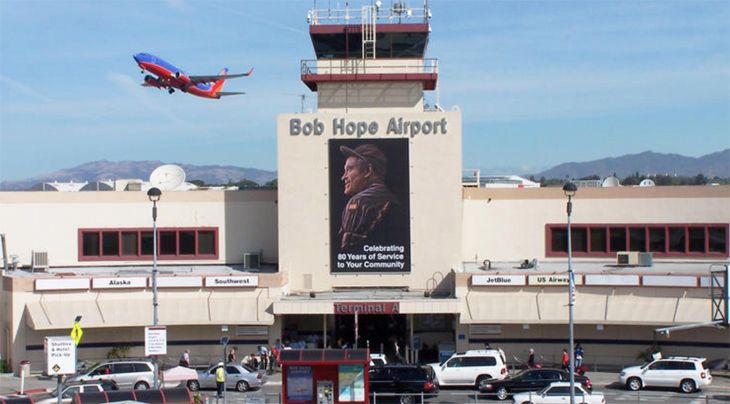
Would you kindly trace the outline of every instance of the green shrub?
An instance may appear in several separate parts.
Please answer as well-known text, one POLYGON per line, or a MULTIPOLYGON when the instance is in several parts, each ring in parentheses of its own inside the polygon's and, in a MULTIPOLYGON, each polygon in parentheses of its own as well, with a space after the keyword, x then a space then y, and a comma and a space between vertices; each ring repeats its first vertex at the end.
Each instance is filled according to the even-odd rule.
POLYGON ((131 346, 125 345, 118 345, 120 346, 115 346, 110 349, 106 355, 107 359, 121 359, 127 357, 128 354, 131 348, 131 346))

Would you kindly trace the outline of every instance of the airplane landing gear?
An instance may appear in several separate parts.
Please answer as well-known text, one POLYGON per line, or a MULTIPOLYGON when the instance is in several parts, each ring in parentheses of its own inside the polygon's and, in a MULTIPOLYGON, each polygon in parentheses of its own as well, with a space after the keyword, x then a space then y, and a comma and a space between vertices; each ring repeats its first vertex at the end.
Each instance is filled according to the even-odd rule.
POLYGON ((169 88, 168 91, 169 94, 173 94, 174 93, 174 89, 173 88, 169 88))

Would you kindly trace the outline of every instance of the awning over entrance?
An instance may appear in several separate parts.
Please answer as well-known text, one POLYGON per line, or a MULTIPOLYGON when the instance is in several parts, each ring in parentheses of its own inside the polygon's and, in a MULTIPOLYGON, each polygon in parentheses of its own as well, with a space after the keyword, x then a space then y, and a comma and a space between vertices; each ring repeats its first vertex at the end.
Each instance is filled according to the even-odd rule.
MULTIPOLYGON (((585 323, 619 323, 652 325, 704 321, 709 321, 710 309, 709 299, 696 296, 681 296, 664 291, 639 289, 616 290, 609 288, 586 288, 577 292, 574 313, 575 321, 585 323)), ((507 288, 487 291, 479 290, 470 290, 465 299, 466 303, 464 312, 461 317, 461 322, 467 324, 504 323, 566 323, 568 318, 568 296, 566 288, 542 288, 511 290, 507 288)))
MULTIPOLYGON (((69 328, 76 316, 82 315, 84 327, 115 327, 146 326, 153 323, 152 295, 148 292, 107 291, 103 292, 63 293, 42 294, 40 301, 26 303, 26 324, 34 330, 59 329, 69 328)), ((201 290, 187 291, 166 291, 158 293, 158 316, 160 325, 179 325, 183 324, 202 325, 235 324, 240 325, 272 325, 275 317, 265 311, 271 306, 271 300, 261 295, 266 293, 254 289, 249 291, 214 292, 201 290)))
MULTIPOLYGON (((341 300, 319 300, 315 298, 306 298, 286 300, 279 301, 274 303, 274 315, 293 314, 335 314, 335 304, 343 302, 357 302, 358 300, 344 298, 341 300)), ((434 299, 424 298, 422 299, 394 300, 383 301, 389 303, 398 303, 398 314, 458 314, 460 311, 460 299, 434 299)), ((374 303, 370 300, 362 303, 374 303)), ((372 313, 363 313, 366 314, 374 314, 372 313)))
POLYGON ((61 293, 50 295, 44 295, 39 302, 30 302, 26 304, 27 322, 30 327, 37 330, 41 329, 64 328, 70 329, 74 322, 76 316, 83 316, 84 324, 99 324, 103 323, 101 311, 94 301, 96 293, 61 293))

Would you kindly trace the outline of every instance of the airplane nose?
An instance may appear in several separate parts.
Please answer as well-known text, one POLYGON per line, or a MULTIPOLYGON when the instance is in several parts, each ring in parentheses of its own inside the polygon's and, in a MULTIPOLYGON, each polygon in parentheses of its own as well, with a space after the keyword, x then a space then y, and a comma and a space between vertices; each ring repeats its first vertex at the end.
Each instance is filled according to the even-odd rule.
POLYGON ((133 55, 133 59, 137 62, 139 63, 140 61, 140 56, 142 55, 138 54, 134 54, 136 55, 133 55))

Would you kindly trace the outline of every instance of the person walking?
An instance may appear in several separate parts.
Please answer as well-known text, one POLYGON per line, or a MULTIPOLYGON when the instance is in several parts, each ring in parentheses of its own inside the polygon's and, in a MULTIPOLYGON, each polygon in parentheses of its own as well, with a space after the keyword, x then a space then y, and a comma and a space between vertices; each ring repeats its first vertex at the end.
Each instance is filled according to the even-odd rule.
POLYGON ((395 363, 403 363, 402 358, 400 353, 399 342, 397 338, 395 338, 394 341, 394 347, 395 363))
POLYGON ((535 367, 535 356, 534 349, 530 348, 529 351, 527 363, 528 368, 531 369, 535 367))
POLYGON ((189 353, 190 353, 189 349, 185 349, 187 350, 184 350, 181 356, 179 363, 180 366, 189 367, 190 367, 190 358, 189 353))
POLYGON ((563 370, 568 370, 569 368, 570 361, 568 351, 567 353, 567 349, 563 348, 562 353, 561 365, 563 370))
POLYGON ((574 351, 575 362, 575 366, 576 370, 580 369, 582 365, 583 360, 584 352, 583 348, 580 343, 576 343, 574 351))
POLYGON ((217 368, 215 372, 216 377, 217 395, 218 398, 223 398, 225 383, 225 371, 223 362, 219 362, 217 365, 217 368))

